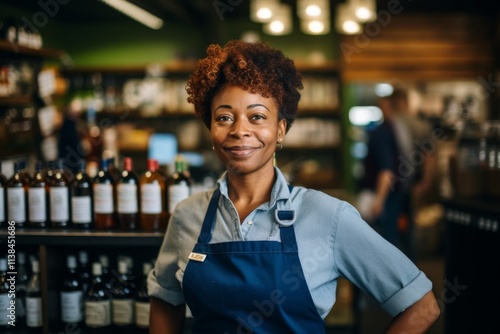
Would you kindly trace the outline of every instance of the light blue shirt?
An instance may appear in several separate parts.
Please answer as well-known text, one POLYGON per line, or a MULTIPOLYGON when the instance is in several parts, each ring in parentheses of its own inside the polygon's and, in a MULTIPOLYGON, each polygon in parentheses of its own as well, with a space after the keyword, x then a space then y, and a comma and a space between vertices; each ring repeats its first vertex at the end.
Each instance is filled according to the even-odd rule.
MULTIPOLYGON (((293 222, 298 246, 299 257, 308 287, 318 312, 322 318, 326 317, 335 302, 338 277, 345 278, 372 296, 393 317, 417 301, 432 289, 432 282, 402 252, 384 239, 363 220, 355 208, 348 203, 330 196, 322 192, 296 186, 290 194, 286 180, 279 169, 275 168, 277 178, 272 190, 270 201, 261 205, 251 212, 241 224, 235 208, 228 196, 228 189, 225 174, 218 182, 221 192, 211 243, 231 241, 273 240, 280 241, 279 226, 284 223, 278 221, 275 215, 277 209, 292 209, 295 213, 293 222)), ((154 268, 148 278, 148 290, 150 295, 174 305, 183 304, 182 281, 184 271, 188 262, 188 257, 197 241, 213 189, 195 194, 178 204, 171 218, 154 268)))

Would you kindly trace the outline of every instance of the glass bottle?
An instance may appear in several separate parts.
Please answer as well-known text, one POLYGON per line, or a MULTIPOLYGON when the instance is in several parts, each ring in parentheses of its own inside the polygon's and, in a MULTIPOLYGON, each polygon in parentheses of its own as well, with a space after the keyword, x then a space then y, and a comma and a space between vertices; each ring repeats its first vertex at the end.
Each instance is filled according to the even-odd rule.
POLYGON ((10 309, 9 311, 10 304, 9 289, 10 291, 9 285, 10 286, 7 275, 7 258, 0 258, 0 328, 6 328, 10 326, 9 323, 11 321, 9 317, 10 309))
POLYGON ((108 170, 108 161, 103 158, 100 162, 100 168, 94 180, 93 186, 94 200, 94 218, 95 228, 99 230, 110 230, 115 228, 114 205, 114 181, 108 170))
POLYGON ((38 259, 32 259, 32 273, 29 281, 27 286, 26 299, 26 319, 27 327, 31 329, 39 329, 41 332, 42 322, 42 305, 40 285, 39 264, 38 259))
POLYGON ((50 218, 52 227, 67 227, 70 222, 70 189, 71 180, 64 166, 64 162, 60 158, 56 163, 53 176, 50 182, 49 190, 50 202, 50 218))
POLYGON ((165 201, 165 184, 163 179, 156 169, 156 160, 150 158, 148 161, 148 170, 142 175, 140 183, 140 197, 141 201, 140 228, 147 231, 157 231, 161 229, 164 221, 166 220, 165 201))
POLYGON ((85 325, 90 328, 99 329, 107 329, 111 324, 111 298, 102 280, 102 268, 99 262, 92 263, 92 282, 86 294, 84 303, 85 307, 85 325))
POLYGON ((116 166, 116 161, 115 157, 112 157, 107 159, 108 161, 108 169, 109 173, 113 179, 115 183, 117 182, 120 177, 120 172, 116 166))
POLYGON ((77 270, 77 260, 75 255, 67 255, 66 270, 64 274, 60 292, 61 318, 62 323, 67 324, 80 324, 83 320, 83 288, 80 276, 77 270))
POLYGON ((114 280, 112 287, 112 312, 113 314, 112 319, 114 325, 121 328, 133 326, 134 320, 134 300, 131 287, 129 281, 127 264, 125 260, 118 260, 118 275, 117 280, 114 280))
POLYGON ((93 181, 87 173, 86 170, 86 163, 83 159, 78 162, 77 172, 71 185, 71 221, 73 227, 78 228, 87 229, 93 227, 93 181))
POLYGON ((79 266, 78 271, 80 278, 81 283, 82 281, 82 290, 83 290, 85 294, 91 282, 91 269, 89 265, 89 262, 88 255, 87 251, 81 250, 79 252, 79 266))
POLYGON ((136 230, 138 226, 139 214, 138 186, 139 182, 138 177, 133 170, 133 163, 131 158, 127 157, 123 161, 123 170, 117 184, 117 215, 119 227, 120 230, 136 230))
POLYGON ((8 181, 7 184, 7 219, 10 221, 15 221, 16 227, 25 227, 27 220, 27 195, 29 184, 29 182, 23 173, 22 164, 19 160, 14 163, 14 173, 8 181))
POLYGON ((112 274, 109 267, 109 259, 107 255, 100 255, 99 258, 99 262, 101 265, 102 276, 102 280, 108 292, 110 293, 111 286, 112 280, 112 274))
POLYGON ((36 165, 35 172, 30 182, 30 185, 28 191, 28 202, 29 222, 29 226, 34 227, 47 227, 49 223, 49 202, 48 198, 49 190, 49 185, 46 178, 43 163, 42 161, 38 161, 36 165))
POLYGON ((191 181, 187 174, 187 164, 178 156, 175 161, 175 172, 170 176, 168 184, 168 201, 169 215, 172 214, 177 204, 191 195, 191 181))
POLYGON ((17 264, 16 287, 16 326, 21 328, 26 325, 26 296, 27 288, 29 280, 28 269, 26 266, 26 254, 23 252, 17 252, 17 264))
POLYGON ((134 304, 135 312, 135 323, 137 328, 144 329, 149 329, 150 300, 147 287, 147 277, 149 273, 152 268, 152 264, 148 262, 143 262, 143 275, 142 282, 141 286, 136 295, 134 304))
POLYGON ((7 225, 7 219, 6 210, 7 206, 6 199, 6 190, 7 180, 6 176, 2 173, 1 164, 1 160, 0 162, 0 227, 8 226, 7 225))

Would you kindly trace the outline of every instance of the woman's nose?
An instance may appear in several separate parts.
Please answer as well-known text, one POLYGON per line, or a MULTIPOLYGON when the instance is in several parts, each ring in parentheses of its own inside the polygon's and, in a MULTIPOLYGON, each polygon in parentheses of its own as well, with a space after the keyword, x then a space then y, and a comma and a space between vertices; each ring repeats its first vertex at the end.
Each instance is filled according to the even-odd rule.
POLYGON ((238 137, 242 137, 247 136, 251 133, 251 129, 250 125, 246 120, 240 119, 236 119, 233 124, 230 134, 230 135, 238 137))

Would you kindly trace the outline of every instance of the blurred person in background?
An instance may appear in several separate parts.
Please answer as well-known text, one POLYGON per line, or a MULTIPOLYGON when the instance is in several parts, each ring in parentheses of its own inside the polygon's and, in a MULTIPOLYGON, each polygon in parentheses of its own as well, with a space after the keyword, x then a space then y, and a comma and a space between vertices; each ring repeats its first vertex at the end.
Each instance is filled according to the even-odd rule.
POLYGON ((365 173, 361 183, 361 189, 367 189, 374 192, 368 212, 372 220, 372 225, 384 238, 399 248, 412 259, 416 259, 415 230, 414 217, 416 200, 431 189, 434 176, 432 167, 435 161, 433 148, 423 149, 421 145, 430 134, 431 130, 426 124, 411 114, 409 108, 408 93, 405 89, 396 87, 390 96, 380 97, 378 103, 384 117, 383 123, 369 132, 368 147, 368 153, 364 162, 365 173))

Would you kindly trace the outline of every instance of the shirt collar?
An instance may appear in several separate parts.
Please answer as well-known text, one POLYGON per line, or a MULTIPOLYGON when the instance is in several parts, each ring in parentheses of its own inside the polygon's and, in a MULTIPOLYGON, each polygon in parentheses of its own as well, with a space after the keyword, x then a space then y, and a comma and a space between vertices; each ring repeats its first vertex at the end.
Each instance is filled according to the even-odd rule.
MULTIPOLYGON (((276 181, 273 186, 271 193, 270 201, 268 203, 264 203, 260 208, 264 210, 268 210, 274 207, 278 200, 288 200, 291 196, 286 179, 278 167, 275 166, 276 181)), ((218 181, 219 188, 222 195, 228 198, 228 190, 227 175, 227 171, 221 175, 218 181)))

